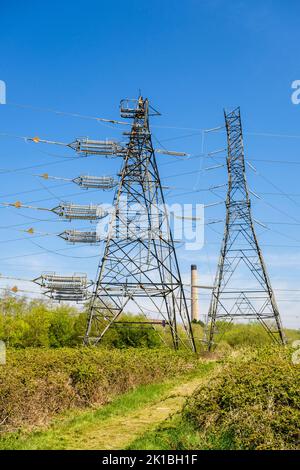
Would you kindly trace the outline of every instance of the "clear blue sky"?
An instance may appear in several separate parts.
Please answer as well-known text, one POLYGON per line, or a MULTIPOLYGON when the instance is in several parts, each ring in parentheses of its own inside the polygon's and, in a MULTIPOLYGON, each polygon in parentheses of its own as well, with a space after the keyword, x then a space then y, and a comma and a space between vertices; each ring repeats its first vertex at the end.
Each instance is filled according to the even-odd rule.
MULTIPOLYGON (((24 1, 1 2, 0 50, 1 54, 0 78, 7 84, 7 105, 0 105, 0 133, 27 136, 37 135, 44 138, 69 142, 79 136, 120 138, 122 129, 101 125, 94 121, 58 115, 14 106, 20 104, 119 119, 118 106, 121 98, 137 96, 139 89, 163 115, 152 120, 154 136, 171 149, 184 150, 194 155, 202 152, 201 133, 189 129, 206 129, 223 124, 223 107, 241 106, 245 138, 246 156, 260 173, 248 172, 249 185, 262 199, 253 198, 253 212, 256 219, 268 224, 272 230, 256 227, 275 289, 299 289, 300 261, 300 193, 299 185, 300 165, 300 107, 291 103, 291 82, 300 78, 299 61, 299 2, 218 0, 152 1, 43 1, 24 1), (282 134, 291 137, 279 137, 258 134, 282 134)), ((55 176, 74 177, 82 173, 99 174, 116 174, 120 162, 103 159, 68 160, 60 157, 73 155, 63 149, 30 144, 1 135, 1 170, 1 201, 40 201, 33 204, 52 208, 61 199, 79 202, 111 202, 112 193, 81 193, 72 185, 58 186, 59 182, 40 183, 35 174, 45 172, 55 176), (7 171, 36 165, 43 166, 16 172, 7 171)), ((0 272, 5 275, 32 278, 47 269, 65 272, 86 271, 93 279, 97 262, 97 247, 74 248, 59 252, 28 256, 29 253, 43 252, 44 247, 52 251, 63 250, 66 246, 63 241, 53 236, 31 239, 18 230, 34 226, 38 231, 55 233, 70 226, 64 222, 58 222, 54 215, 40 212, 2 208, 0 228, 0 272), (30 217, 48 219, 37 225, 30 217), (10 241, 25 236, 27 240, 10 241), (24 224, 10 229, 4 227, 24 224)), ((192 188, 206 188, 226 181, 225 169, 199 173, 199 169, 211 165, 199 158, 184 162, 158 156, 163 182, 175 188, 168 194, 169 202, 211 203, 223 198, 204 191, 180 196, 192 188), (169 176, 194 171, 192 175, 169 176)), ((180 264, 187 280, 190 262, 197 261, 202 282, 211 283, 218 255, 223 223, 206 229, 204 249, 197 254, 179 251, 180 264)), ((298 292, 277 291, 277 295, 285 324, 299 327, 298 292)), ((209 135, 205 141, 205 152, 224 147, 225 137, 223 133, 209 135)), ((224 206, 206 210, 206 218, 224 218, 224 206)), ((203 296, 202 314, 207 307, 207 301, 203 296)))

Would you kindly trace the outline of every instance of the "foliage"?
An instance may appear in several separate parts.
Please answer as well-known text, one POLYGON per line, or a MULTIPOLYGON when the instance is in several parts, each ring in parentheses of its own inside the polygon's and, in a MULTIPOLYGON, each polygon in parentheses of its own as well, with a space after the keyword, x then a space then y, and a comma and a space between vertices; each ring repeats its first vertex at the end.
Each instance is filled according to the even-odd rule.
MULTIPOLYGON (((162 341, 160 335, 162 328, 158 329, 154 329, 150 324, 146 325, 129 325, 125 323, 120 323, 121 326, 117 326, 109 331, 104 339, 103 343, 106 345, 110 345, 117 348, 126 348, 131 347, 136 348, 141 347, 156 348, 162 345, 162 341)), ((128 321, 141 322, 146 320, 144 316, 127 314, 121 316, 121 321, 128 321)))
POLYGON ((30 301, 25 298, 16 299, 8 295, 0 299, 0 339, 4 341, 7 346, 18 348, 31 347, 48 347, 71 346, 78 342, 75 327, 78 315, 78 311, 75 308, 67 306, 58 306, 54 308, 49 307, 44 301, 38 300, 34 300, 30 301))
MULTIPOLYGON (((8 449, 18 450, 49 449, 53 450, 72 449, 80 449, 85 450, 93 448, 103 448, 103 439, 110 444, 111 449, 121 448, 124 437, 129 443, 135 434, 137 427, 137 417, 142 416, 141 423, 143 427, 150 424, 148 419, 144 421, 145 414, 149 413, 149 407, 156 407, 158 401, 162 401, 171 397, 171 401, 177 398, 173 391, 178 387, 178 383, 182 382, 186 384, 188 380, 199 379, 208 373, 212 368, 214 364, 210 362, 201 362, 192 371, 171 377, 157 383, 138 386, 134 389, 117 396, 104 406, 83 409, 76 409, 63 414, 52 420, 49 426, 32 430, 24 428, 18 431, 0 434, 0 450, 8 449), (127 432, 125 436, 120 430, 125 421, 127 432)), ((155 414, 150 417, 154 424, 160 418, 155 414)), ((166 408, 162 408, 163 414, 166 408)))
POLYGON ((83 407, 95 404, 100 405, 106 403, 116 396, 143 384, 155 383, 193 369, 199 364, 199 359, 191 353, 177 352, 167 349, 126 349, 120 350, 116 349, 94 348, 80 347, 82 348, 61 348, 55 349, 27 348, 23 350, 8 350, 6 366, 0 366, 0 422, 5 429, 18 428, 19 426, 44 424, 53 416, 60 412, 71 409, 83 407))
POLYGON ((292 363, 290 350, 277 347, 265 347, 257 350, 251 350, 237 357, 236 355, 207 382, 201 386, 187 402, 183 411, 183 421, 193 426, 198 435, 198 442, 201 442, 202 448, 235 449, 299 449, 300 397, 299 393, 300 385, 300 366, 292 363))
POLYGON ((291 358, 292 351, 277 347, 266 347, 259 349, 246 349, 232 352, 223 363, 219 364, 187 401, 181 413, 173 415, 153 430, 148 431, 130 444, 129 449, 181 450, 194 449, 209 450, 207 449, 222 450, 299 449, 300 399, 299 395, 300 381, 300 365, 293 365, 291 358))
MULTIPOLYGON (((218 333, 215 337, 217 348, 216 346, 217 351, 221 350, 221 351, 225 350, 229 351, 231 348, 236 349, 243 347, 260 347, 270 345, 274 344, 271 338, 261 324, 257 322, 243 323, 236 324, 232 323, 222 322, 218 321, 217 324, 217 329, 218 333)), ((300 339, 300 330, 285 329, 285 333, 288 343, 292 343, 295 339, 300 339)))
MULTIPOLYGON (((8 294, 0 299, 0 340, 4 341, 8 347, 20 348, 33 347, 53 348, 79 346, 85 333, 87 314, 86 310, 62 304, 53 306, 48 302, 40 300, 31 300, 24 298, 15 298, 8 294)), ((109 330, 103 338, 102 344, 107 347, 118 348, 139 347, 157 348, 165 345, 172 348, 172 338, 168 327, 145 325, 130 326, 124 322, 109 330)), ((246 324, 226 324, 226 329, 219 321, 217 327, 221 334, 216 337, 217 342, 217 350, 219 354, 226 354, 233 348, 238 348, 246 346, 252 346, 259 347, 263 345, 271 344, 271 340, 263 328, 258 323, 246 324)), ((203 342, 204 328, 202 322, 193 322, 192 327, 199 352, 203 352, 207 345, 203 342)), ((141 315, 133 315, 125 313, 119 318, 120 322, 132 321, 138 322, 145 321, 145 317, 141 315)), ((292 330, 285 330, 290 342, 300 338, 300 331, 292 330)), ((182 342, 186 342, 185 331, 179 322, 177 331, 182 342)), ((96 331, 92 329, 91 336, 95 335, 96 331)))
MULTIPOLYGON (((24 298, 16 299, 9 295, 7 295, 0 300, 0 339, 4 341, 7 346, 18 348, 31 347, 41 347, 48 348, 67 347, 80 345, 85 331, 87 314, 85 310, 81 311, 73 307, 65 305, 61 305, 54 307, 49 306, 46 302, 38 300, 30 301, 24 298)), ((166 336, 165 332, 162 327, 158 327, 160 333, 149 325, 142 327, 132 327, 122 324, 122 327, 117 327, 108 331, 104 338, 103 345, 117 348, 140 347, 156 348, 162 345, 162 341, 161 336, 166 336)), ((136 321, 145 321, 145 317, 141 316, 135 316, 128 314, 123 314, 120 320, 125 321, 133 320, 136 321)))
POLYGON ((261 325, 257 323, 251 323, 247 324, 232 324, 226 328, 224 333, 222 336, 222 341, 226 343, 230 346, 234 348, 244 346, 252 346, 259 347, 267 344, 271 344, 272 341, 265 329, 261 325))
POLYGON ((49 345, 51 347, 59 347, 76 345, 78 341, 80 335, 75 331, 75 325, 78 319, 78 315, 75 316, 71 314, 69 307, 61 306, 53 311, 52 313, 48 331, 49 345))

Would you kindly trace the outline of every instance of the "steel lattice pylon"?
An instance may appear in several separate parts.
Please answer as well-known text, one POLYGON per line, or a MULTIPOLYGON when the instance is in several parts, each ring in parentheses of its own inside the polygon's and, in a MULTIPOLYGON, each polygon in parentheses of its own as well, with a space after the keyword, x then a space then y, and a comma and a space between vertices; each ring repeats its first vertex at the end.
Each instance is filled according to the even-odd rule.
POLYGON ((141 322, 136 322, 136 326, 145 323, 154 327, 158 318, 162 319, 162 324, 169 326, 175 350, 181 342, 195 351, 195 345, 185 297, 167 212, 149 128, 149 116, 154 111, 149 105, 148 100, 141 97, 137 100, 122 100, 121 105, 121 117, 134 118, 131 130, 128 134, 129 140, 125 148, 123 165, 120 176, 120 181, 114 197, 114 208, 111 218, 103 257, 99 265, 97 277, 90 305, 84 342, 97 344, 110 327, 122 324, 120 317, 125 310, 143 314, 149 311, 151 318, 141 322), (178 321, 182 324, 185 332, 186 340, 180 338, 178 332, 178 321))
POLYGON ((242 127, 239 107, 231 112, 225 113, 228 153, 227 157, 228 185, 226 204, 226 220, 225 231, 207 320, 205 341, 207 341, 209 350, 213 348, 215 334, 224 326, 224 322, 232 322, 241 318, 258 320, 263 326, 275 342, 283 344, 285 340, 279 312, 263 258, 256 235, 252 219, 250 198, 246 179, 242 127), (246 272, 250 273, 249 280, 245 289, 240 286, 246 272))

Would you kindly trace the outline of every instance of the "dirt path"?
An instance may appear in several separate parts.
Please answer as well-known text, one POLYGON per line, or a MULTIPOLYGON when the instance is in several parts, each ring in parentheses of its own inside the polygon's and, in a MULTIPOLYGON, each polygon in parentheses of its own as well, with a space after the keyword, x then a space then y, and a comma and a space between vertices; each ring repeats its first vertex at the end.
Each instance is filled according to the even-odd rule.
POLYGON ((180 385, 170 390, 160 399, 159 403, 155 403, 138 409, 122 416, 111 417, 87 430, 89 432, 79 433, 73 436, 72 445, 67 447, 69 449, 79 449, 112 450, 123 449, 145 432, 154 428, 171 414, 180 410, 187 396, 191 395, 203 379, 198 377, 180 385))

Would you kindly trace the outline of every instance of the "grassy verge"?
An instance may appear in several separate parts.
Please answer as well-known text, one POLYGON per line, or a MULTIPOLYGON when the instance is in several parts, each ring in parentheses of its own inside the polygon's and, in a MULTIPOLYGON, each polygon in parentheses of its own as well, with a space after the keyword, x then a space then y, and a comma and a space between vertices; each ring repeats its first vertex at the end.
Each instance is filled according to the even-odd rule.
POLYGON ((254 450, 293 450, 300 449, 300 365, 292 362, 292 351, 287 348, 277 347, 270 347, 253 350, 244 350, 239 356, 234 355, 228 358, 223 366, 216 369, 208 380, 204 380, 200 386, 186 402, 181 413, 175 415, 161 424, 154 430, 145 433, 130 444, 129 449, 181 449, 254 450))
POLYGON ((159 425, 156 429, 147 432, 133 441, 127 448, 129 450, 170 450, 203 449, 203 443, 202 443, 199 435, 193 425, 183 420, 181 414, 178 413, 159 425))
POLYGON ((232 450, 236 449, 232 438, 232 434, 227 432, 219 432, 204 436, 193 424, 183 418, 181 413, 177 413, 161 424, 155 429, 145 433, 133 441, 127 448, 129 450, 210 450, 232 450))
MULTIPOLYGON (((58 417, 46 428, 34 431, 19 430, 18 432, 8 433, 0 438, 0 450, 13 449, 17 450, 26 449, 54 449, 83 448, 88 442, 95 429, 100 429, 104 427, 116 426, 116 418, 120 417, 123 419, 135 412, 150 404, 160 403, 176 385, 199 377, 199 379, 211 371, 214 366, 212 362, 198 363, 197 368, 189 373, 182 374, 175 378, 158 383, 140 386, 133 390, 113 399, 110 403, 96 410, 82 411, 75 411, 62 414, 58 417)), ((130 442, 130 430, 128 426, 128 439, 130 442)))

